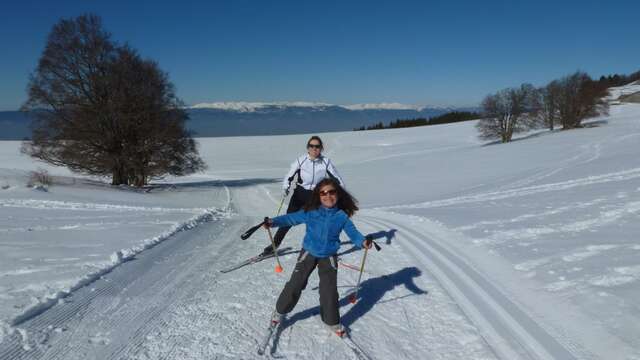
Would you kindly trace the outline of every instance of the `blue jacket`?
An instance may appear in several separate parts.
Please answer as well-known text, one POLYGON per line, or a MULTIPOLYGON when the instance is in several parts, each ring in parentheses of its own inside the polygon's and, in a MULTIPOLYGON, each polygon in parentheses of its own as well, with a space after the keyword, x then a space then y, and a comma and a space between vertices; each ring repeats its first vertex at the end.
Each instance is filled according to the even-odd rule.
POLYGON ((322 206, 317 209, 307 212, 303 210, 296 212, 276 217, 272 219, 272 226, 276 227, 287 226, 294 226, 302 223, 306 223, 306 233, 303 242, 303 248, 315 257, 320 258, 328 257, 336 254, 340 246, 340 241, 339 236, 343 229, 350 239, 352 243, 358 247, 362 247, 365 238, 356 228, 345 212, 336 207, 328 208, 322 206))

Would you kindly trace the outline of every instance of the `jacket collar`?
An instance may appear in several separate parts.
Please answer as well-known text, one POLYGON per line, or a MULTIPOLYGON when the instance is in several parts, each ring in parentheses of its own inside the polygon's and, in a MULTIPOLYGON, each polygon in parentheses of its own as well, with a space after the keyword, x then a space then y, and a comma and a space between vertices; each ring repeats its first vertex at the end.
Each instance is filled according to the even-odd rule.
POLYGON ((319 205, 321 206, 317 209, 321 212, 324 213, 334 213, 338 211, 339 209, 335 206, 331 208, 328 208, 322 205, 319 205))
POLYGON ((318 157, 312 160, 309 156, 308 154, 309 153, 305 154, 306 159, 312 162, 320 161, 324 158, 323 155, 321 155, 318 157))

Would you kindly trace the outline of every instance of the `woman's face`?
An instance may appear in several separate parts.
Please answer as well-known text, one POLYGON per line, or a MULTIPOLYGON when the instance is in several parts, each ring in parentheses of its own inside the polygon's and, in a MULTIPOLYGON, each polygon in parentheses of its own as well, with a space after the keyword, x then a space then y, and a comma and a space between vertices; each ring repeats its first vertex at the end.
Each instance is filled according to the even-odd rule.
POLYGON ((321 143, 317 140, 313 139, 308 143, 307 148, 309 156, 313 159, 319 157, 322 151, 322 147, 321 143))
POLYGON ((333 185, 325 185, 319 190, 321 204, 325 207, 330 208, 335 206, 338 198, 337 191, 333 185))

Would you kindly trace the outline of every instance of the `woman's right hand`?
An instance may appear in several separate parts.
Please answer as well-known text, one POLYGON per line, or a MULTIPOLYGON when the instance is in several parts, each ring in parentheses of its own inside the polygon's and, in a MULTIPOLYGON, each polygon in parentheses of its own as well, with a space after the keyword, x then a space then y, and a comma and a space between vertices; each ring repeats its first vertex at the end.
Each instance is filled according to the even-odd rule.
POLYGON ((266 216, 263 223, 263 227, 266 229, 272 227, 273 222, 271 218, 267 217, 266 216))

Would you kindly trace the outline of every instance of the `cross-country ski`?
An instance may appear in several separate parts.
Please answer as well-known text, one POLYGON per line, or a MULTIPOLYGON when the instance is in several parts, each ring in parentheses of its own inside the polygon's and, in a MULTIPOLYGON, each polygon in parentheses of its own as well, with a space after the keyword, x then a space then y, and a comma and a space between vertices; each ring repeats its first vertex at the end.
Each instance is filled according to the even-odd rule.
MULTIPOLYGON (((276 256, 272 253, 268 254, 259 254, 242 261, 231 266, 220 270, 221 273, 227 273, 236 270, 245 266, 251 265, 276 256)), ((281 248, 277 250, 280 256, 293 253, 298 253, 290 247, 284 247, 286 248, 281 248)))
POLYGON ((274 333, 280 325, 282 321, 282 317, 278 319, 273 319, 271 320, 267 329, 263 337, 259 343, 257 354, 260 355, 264 355, 269 342, 271 340, 274 333))

